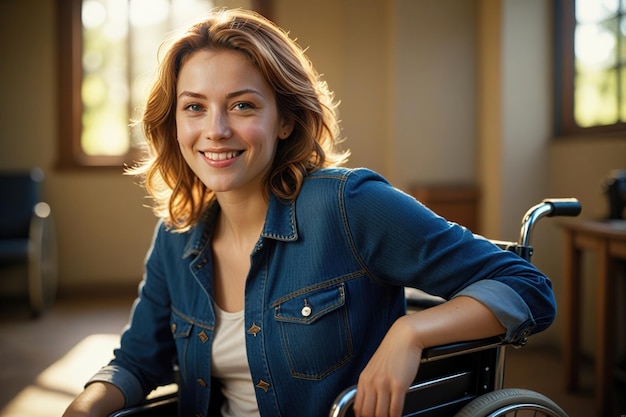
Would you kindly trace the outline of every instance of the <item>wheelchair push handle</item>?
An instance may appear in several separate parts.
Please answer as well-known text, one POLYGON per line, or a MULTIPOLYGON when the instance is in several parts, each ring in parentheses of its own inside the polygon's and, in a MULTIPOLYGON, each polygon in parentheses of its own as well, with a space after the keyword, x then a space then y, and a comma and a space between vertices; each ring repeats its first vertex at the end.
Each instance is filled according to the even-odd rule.
POLYGON ((563 216, 576 217, 581 213, 582 207, 579 201, 575 198, 557 198, 553 199, 546 199, 542 202, 551 206, 552 210, 548 217, 563 216))
POLYGON ((582 207, 579 201, 575 198, 552 198, 545 199, 540 203, 530 208, 523 217, 519 240, 519 246, 530 246, 533 230, 536 222, 543 217, 555 217, 560 216, 576 217, 581 213, 582 207))

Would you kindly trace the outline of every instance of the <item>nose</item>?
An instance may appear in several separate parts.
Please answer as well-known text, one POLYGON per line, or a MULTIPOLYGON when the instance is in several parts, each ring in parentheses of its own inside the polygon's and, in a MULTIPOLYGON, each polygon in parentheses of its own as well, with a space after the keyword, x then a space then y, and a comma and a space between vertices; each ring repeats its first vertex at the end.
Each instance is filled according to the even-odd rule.
POLYGON ((216 110, 207 112, 206 120, 205 120, 203 136, 207 139, 214 141, 226 139, 231 136, 231 129, 227 114, 224 111, 216 110))

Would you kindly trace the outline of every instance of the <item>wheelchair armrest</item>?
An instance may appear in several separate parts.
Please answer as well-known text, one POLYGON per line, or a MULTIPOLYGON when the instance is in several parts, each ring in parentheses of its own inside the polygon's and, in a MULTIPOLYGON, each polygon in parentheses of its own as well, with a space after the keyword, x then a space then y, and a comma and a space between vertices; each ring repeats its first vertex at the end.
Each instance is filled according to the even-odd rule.
POLYGON ((462 353, 469 353, 493 348, 504 344, 502 336, 494 336, 488 338, 447 344, 428 348, 423 350, 421 362, 428 362, 456 355, 462 353))
POLYGON ((178 401, 177 392, 174 392, 146 400, 144 403, 117 411, 109 415, 108 417, 169 417, 177 415, 177 411, 178 401))

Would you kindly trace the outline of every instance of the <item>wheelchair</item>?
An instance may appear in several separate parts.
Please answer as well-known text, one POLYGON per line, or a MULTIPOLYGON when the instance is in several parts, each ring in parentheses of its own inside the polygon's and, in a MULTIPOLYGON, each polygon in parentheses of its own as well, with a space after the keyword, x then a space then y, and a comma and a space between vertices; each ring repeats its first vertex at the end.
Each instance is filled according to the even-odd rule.
MULTIPOLYGON (((417 377, 407 391, 402 417, 488 417, 523 416, 567 417, 566 413, 554 402, 542 394, 524 389, 504 388, 504 369, 506 344, 500 336, 483 339, 456 343, 424 349, 417 377)), ((581 211, 581 205, 575 198, 547 199, 529 209, 523 218, 518 242, 500 241, 491 240, 501 248, 513 252, 530 262, 533 252, 531 242, 535 224, 541 217, 568 216, 577 217, 581 211)), ((169 417, 177 415, 177 396, 175 392, 147 400, 141 404, 112 413, 108 417, 169 417)), ((329 417, 352 417, 352 407, 356 394, 356 386, 351 386, 338 395, 331 406, 329 417)), ((407 305, 409 309, 427 308, 443 301, 427 295, 417 295, 407 292, 407 305)))

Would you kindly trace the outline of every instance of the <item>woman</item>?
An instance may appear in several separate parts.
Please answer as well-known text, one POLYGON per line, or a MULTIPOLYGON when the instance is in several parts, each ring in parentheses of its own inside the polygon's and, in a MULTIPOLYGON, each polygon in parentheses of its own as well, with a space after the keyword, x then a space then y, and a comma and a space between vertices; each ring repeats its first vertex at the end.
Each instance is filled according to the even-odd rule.
POLYGON ((181 416, 206 415, 217 408, 222 416, 323 416, 340 390, 359 382, 354 412, 360 416, 400 416, 406 390, 417 373, 422 350, 429 346, 502 334, 513 344, 550 325, 554 318, 555 304, 549 281, 530 264, 438 216, 370 170, 340 168, 348 154, 337 150, 339 126, 333 97, 299 47, 284 32, 260 16, 241 10, 220 10, 193 26, 169 45, 148 98, 143 121, 151 157, 131 172, 142 177, 160 221, 146 263, 146 273, 128 325, 112 362, 95 375, 68 408, 64 416, 101 416, 139 401, 155 387, 173 382, 173 362, 178 366, 181 416), (436 307, 406 315, 404 297, 405 286, 415 287, 450 300, 436 307))

